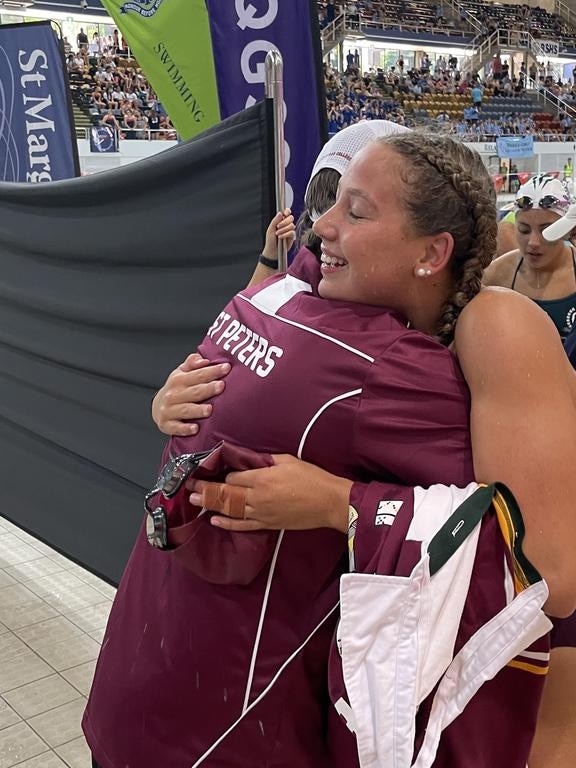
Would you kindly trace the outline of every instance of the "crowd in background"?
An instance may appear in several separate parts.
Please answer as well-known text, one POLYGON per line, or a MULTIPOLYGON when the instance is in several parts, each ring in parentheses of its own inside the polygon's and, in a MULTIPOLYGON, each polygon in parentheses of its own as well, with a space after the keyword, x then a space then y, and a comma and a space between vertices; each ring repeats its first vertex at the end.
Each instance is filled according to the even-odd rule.
MULTIPOLYGON (((416 125, 434 124, 443 131, 459 135, 469 140, 485 141, 504 135, 532 135, 538 140, 573 140, 575 135, 574 122, 568 110, 543 124, 525 110, 516 109, 514 99, 526 99, 527 77, 535 81, 561 109, 563 103, 576 106, 576 67, 571 80, 562 80, 548 62, 533 63, 527 73, 523 64, 516 78, 510 75, 507 63, 496 56, 487 68, 483 83, 474 73, 460 71, 461 60, 453 55, 422 54, 408 63, 401 52, 395 62, 386 68, 374 67, 364 70, 357 50, 348 50, 346 57, 346 68, 342 73, 324 64, 328 126, 330 135, 361 119, 387 119, 401 124, 416 125), (430 97, 458 97, 458 112, 431 108, 430 97), (485 105, 494 104, 501 97, 507 102, 497 115, 485 105)), ((118 31, 101 39, 96 33, 90 37, 81 29, 76 40, 75 53, 68 41, 64 40, 70 82, 74 101, 90 117, 91 123, 112 126, 121 138, 136 139, 175 139, 176 133, 170 119, 118 31)), ((383 20, 390 9, 401 3, 407 9, 408 0, 360 0, 356 2, 336 2, 332 0, 318 0, 321 23, 327 24, 341 13, 356 14, 359 20, 383 20)), ((492 6, 467 0, 468 12, 488 29, 503 14, 514 14, 514 23, 529 25, 534 22, 537 10, 524 6, 507 6, 502 12, 492 6)), ((442 5, 421 0, 413 0, 413 6, 428 7, 437 22, 443 15, 442 5)), ((540 108, 534 103, 534 114, 540 108)))
MULTIPOLYGON (((176 132, 164 108, 135 60, 129 54, 128 46, 117 33, 108 39, 99 39, 96 34, 90 42, 82 29, 78 36, 76 52, 67 51, 67 66, 73 99, 80 108, 88 112, 92 123, 112 126, 121 138, 132 139, 176 139, 176 132)), ((65 39, 65 47, 70 45, 65 39)))
POLYGON ((348 16, 348 26, 379 24, 386 28, 411 25, 417 27, 433 28, 439 32, 455 29, 465 33, 473 32, 479 35, 478 39, 489 36, 499 28, 504 29, 530 32, 533 37, 542 39, 559 40, 566 46, 576 46, 576 35, 563 18, 542 8, 516 4, 487 3, 476 0, 460 0, 460 14, 452 13, 444 6, 443 1, 411 0, 318 0, 318 9, 321 28, 327 26, 344 12, 348 16))
MULTIPOLYGON (((558 120, 550 117, 540 126, 533 114, 540 109, 527 98, 525 73, 516 78, 510 78, 506 64, 481 82, 476 74, 468 73, 464 76, 458 68, 455 57, 438 57, 433 67, 425 54, 422 67, 406 70, 402 58, 388 69, 374 68, 362 73, 359 64, 358 51, 348 53, 348 65, 343 74, 325 64, 324 68, 329 132, 333 134, 345 127, 362 119, 388 119, 405 125, 424 125, 429 122, 438 125, 445 132, 457 134, 471 140, 486 141, 502 135, 533 135, 536 140, 572 140, 574 136, 574 120, 566 113, 558 120), (447 97, 454 96, 461 97, 458 103, 461 107, 459 117, 441 109, 431 110, 430 96, 447 97), (489 104, 502 104, 500 114, 487 114, 489 104)), ((567 94, 574 90, 572 83, 557 87, 567 94)), ((550 82, 546 80, 546 87, 550 88, 550 82)))

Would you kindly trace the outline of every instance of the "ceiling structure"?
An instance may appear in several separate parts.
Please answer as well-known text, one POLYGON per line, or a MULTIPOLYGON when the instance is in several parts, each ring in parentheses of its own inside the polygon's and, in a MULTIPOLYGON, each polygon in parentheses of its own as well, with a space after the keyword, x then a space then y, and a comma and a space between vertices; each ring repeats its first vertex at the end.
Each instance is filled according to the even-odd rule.
POLYGON ((86 0, 86 3, 82 3, 81 0, 0 0, 0 10, 17 13, 24 8, 29 11, 36 10, 75 14, 88 13, 92 15, 108 15, 103 6, 100 0, 86 0))

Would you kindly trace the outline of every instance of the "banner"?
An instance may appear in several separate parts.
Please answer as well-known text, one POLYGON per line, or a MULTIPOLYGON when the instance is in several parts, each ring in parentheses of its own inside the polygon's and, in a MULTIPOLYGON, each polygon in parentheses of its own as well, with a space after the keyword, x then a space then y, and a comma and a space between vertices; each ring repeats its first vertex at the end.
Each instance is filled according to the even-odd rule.
POLYGON ((533 41, 534 51, 535 55, 546 57, 558 57, 560 52, 560 45, 559 41, 551 40, 534 39, 533 41))
POLYGON ((63 58, 57 36, 48 21, 0 26, 0 181, 25 181, 37 183, 71 178, 79 173, 77 146, 71 112, 70 98, 63 58))
POLYGON ((110 153, 119 151, 119 145, 118 132, 113 126, 105 125, 91 126, 90 131, 90 151, 98 153, 110 153))
POLYGON ((179 134, 184 139, 192 137, 218 122, 220 118, 207 10, 204 0, 101 0, 104 6, 113 18, 157 94, 179 134))
POLYGON ((238 111, 264 97, 265 87, 264 61, 268 51, 276 49, 281 53, 284 63, 285 131, 286 146, 287 204, 293 207, 296 215, 300 212, 308 179, 317 155, 327 136, 325 103, 317 3, 313 0, 268 0, 258 3, 258 8, 249 0, 207 0, 209 13, 221 111, 223 118, 238 111))
POLYGON ((497 138, 497 148, 498 156, 502 158, 521 158, 532 157, 534 154, 534 141, 533 136, 506 136, 497 138))
POLYGON ((246 285, 254 269, 274 207, 270 105, 261 103, 192 140, 138 163, 94 175, 48 185, 0 184, 0 458, 1 514, 110 581, 118 581, 143 518, 143 494, 155 481, 165 438, 156 429, 150 417, 151 398, 168 374, 194 349, 229 298, 246 285))

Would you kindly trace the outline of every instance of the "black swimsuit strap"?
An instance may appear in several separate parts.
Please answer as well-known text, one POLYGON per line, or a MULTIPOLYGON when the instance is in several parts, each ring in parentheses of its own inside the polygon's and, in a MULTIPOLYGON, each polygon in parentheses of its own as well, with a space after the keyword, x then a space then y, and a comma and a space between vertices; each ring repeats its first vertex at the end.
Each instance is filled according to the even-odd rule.
MULTIPOLYGON (((516 268, 510 288, 514 289, 515 284, 518 273, 521 266, 523 262, 523 257, 521 257, 516 268)), ((575 280, 576 278, 576 263, 575 265, 575 280)))

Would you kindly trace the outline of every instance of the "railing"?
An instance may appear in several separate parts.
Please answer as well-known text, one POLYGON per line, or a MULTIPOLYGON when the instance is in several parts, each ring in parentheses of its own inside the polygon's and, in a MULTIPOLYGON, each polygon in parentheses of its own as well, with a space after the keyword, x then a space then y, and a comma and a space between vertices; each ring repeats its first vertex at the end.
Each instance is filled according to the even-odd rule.
POLYGON ((572 28, 576 28, 576 13, 565 3, 560 0, 555 0, 554 7, 554 13, 561 17, 570 24, 572 28))
MULTIPOLYGON (((498 138, 518 138, 518 134, 498 134, 476 133, 465 133, 463 134, 457 134, 458 138, 465 142, 482 143, 495 143, 498 138)), ((554 134, 542 133, 537 131, 532 134, 535 141, 552 142, 574 142, 575 139, 574 134, 554 134)))
POLYGON ((380 21, 364 20, 357 14, 342 13, 321 31, 323 52, 325 56, 334 46, 340 42, 349 34, 360 35, 373 31, 384 31, 397 30, 403 32, 412 32, 416 34, 431 34, 452 37, 464 37, 467 32, 475 32, 481 30, 468 23, 468 30, 449 27, 432 26, 428 24, 406 23, 398 19, 391 18, 380 21))
POLYGON ((347 27, 346 26, 346 14, 344 13, 337 17, 321 31, 322 41, 322 47, 324 55, 328 52, 345 37, 347 27))
MULTIPOLYGON (((177 132, 174 128, 152 129, 129 128, 121 127, 118 131, 120 140, 144 140, 148 141, 167 140, 178 140, 177 132)), ((81 126, 75 126, 76 138, 87 140, 90 138, 90 128, 81 126)))
POLYGON ((464 54, 465 60, 465 64, 462 69, 463 73, 474 72, 478 72, 492 57, 494 50, 498 48, 499 44, 498 30, 485 39, 484 32, 476 36, 466 48, 464 54))
POLYGON ((527 82, 527 90, 532 98, 546 111, 551 111, 558 116, 561 111, 576 121, 576 106, 564 101, 532 78, 528 77, 527 82))
POLYGON ((474 17, 470 15, 466 8, 460 4, 457 0, 444 0, 445 5, 449 7, 458 18, 460 22, 464 21, 473 33, 477 34, 487 32, 484 26, 478 21, 474 17), (465 18, 461 17, 464 13, 465 18))
POLYGON ((547 55, 542 50, 542 41, 535 37, 525 30, 500 28, 485 38, 479 34, 464 51, 468 61, 463 72, 481 70, 497 51, 506 50, 525 50, 530 52, 535 59, 547 55))
POLYGON ((466 36, 466 31, 449 27, 436 27, 428 25, 422 25, 390 20, 392 21, 372 22, 373 21, 362 22, 361 27, 363 31, 372 29, 386 31, 395 30, 413 32, 417 34, 428 34, 441 35, 451 37, 462 37, 466 36))

